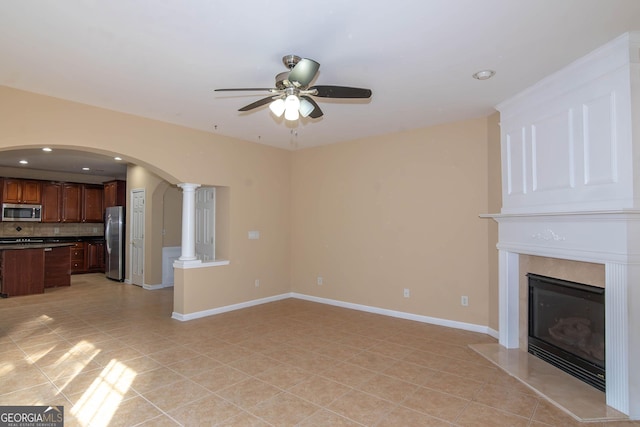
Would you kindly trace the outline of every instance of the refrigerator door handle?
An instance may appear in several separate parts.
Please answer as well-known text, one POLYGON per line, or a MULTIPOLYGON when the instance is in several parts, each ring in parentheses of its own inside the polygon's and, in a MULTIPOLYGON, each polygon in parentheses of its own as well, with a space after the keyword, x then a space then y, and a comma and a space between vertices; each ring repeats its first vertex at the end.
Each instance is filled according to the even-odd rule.
POLYGON ((110 225, 111 219, 111 218, 110 214, 107 218, 106 222, 105 231, 105 236, 108 236, 105 240, 106 246, 106 250, 108 254, 111 254, 110 238, 110 231, 111 223, 110 225))

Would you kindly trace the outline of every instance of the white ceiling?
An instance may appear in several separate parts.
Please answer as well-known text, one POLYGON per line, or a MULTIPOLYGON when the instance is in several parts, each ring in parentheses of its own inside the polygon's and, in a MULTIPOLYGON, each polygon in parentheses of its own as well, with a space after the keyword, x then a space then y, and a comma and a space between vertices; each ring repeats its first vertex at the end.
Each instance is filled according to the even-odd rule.
POLYGON ((207 0, 123 0, 101 1, 77 0, 5 0, 0 3, 0 84, 288 149, 308 147, 488 115, 495 105, 628 30, 640 30, 640 0, 327 0, 320 2, 295 2, 207 0), (370 102, 316 99, 325 114, 321 119, 303 119, 293 125, 273 117, 266 106, 243 114, 236 110, 269 94, 256 92, 220 93, 212 89, 232 87, 273 87, 275 74, 286 70, 280 59, 289 53, 311 58, 322 64, 315 83, 370 88, 374 92, 370 102), (470 77, 473 73, 486 67, 497 71, 493 79, 481 82, 470 77))

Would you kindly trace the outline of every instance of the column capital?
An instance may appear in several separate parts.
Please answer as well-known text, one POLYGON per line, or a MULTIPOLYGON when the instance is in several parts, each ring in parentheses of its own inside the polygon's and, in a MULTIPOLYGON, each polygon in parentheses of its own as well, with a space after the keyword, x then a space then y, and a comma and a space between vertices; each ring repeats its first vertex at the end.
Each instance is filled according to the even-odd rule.
POLYGON ((191 183, 180 183, 176 185, 184 190, 182 191, 196 191, 194 190, 201 186, 201 184, 191 183))

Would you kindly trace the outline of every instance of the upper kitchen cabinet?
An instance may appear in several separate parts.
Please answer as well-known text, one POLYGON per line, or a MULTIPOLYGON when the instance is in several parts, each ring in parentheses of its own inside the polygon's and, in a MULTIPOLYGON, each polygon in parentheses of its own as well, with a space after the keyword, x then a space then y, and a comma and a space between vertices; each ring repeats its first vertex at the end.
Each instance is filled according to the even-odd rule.
POLYGON ((103 222, 104 212, 104 204, 103 200, 104 196, 104 190, 102 185, 83 184, 83 191, 82 216, 82 222, 103 222))
POLYGON ((40 181, 10 178, 4 178, 2 181, 2 196, 1 198, 3 203, 41 204, 42 200, 41 195, 42 186, 40 181))
POLYGON ((62 204, 63 197, 62 184, 55 182, 44 182, 42 185, 42 222, 61 222, 62 218, 62 204))
POLYGON ((125 206, 126 200, 126 181, 118 180, 106 182, 104 184, 104 208, 115 206, 125 206))
POLYGON ((82 212, 81 205, 82 207, 82 184, 70 183, 64 183, 62 186, 62 215, 61 222, 76 223, 81 222, 82 212))

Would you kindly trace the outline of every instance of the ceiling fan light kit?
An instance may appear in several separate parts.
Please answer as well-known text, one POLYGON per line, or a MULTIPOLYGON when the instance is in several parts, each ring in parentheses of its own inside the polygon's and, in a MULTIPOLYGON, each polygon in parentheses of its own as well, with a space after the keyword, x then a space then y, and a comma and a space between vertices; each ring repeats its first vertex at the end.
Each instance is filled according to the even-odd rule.
POLYGON ((269 91, 271 95, 241 108, 237 111, 245 112, 267 104, 272 113, 278 117, 284 116, 286 120, 293 121, 298 120, 300 116, 304 117, 319 118, 323 116, 323 112, 315 101, 310 97, 315 96, 323 98, 338 98, 363 99, 370 98, 373 92, 369 89, 341 86, 309 86, 317 75, 320 64, 313 60, 293 55, 288 55, 281 58, 284 65, 288 67, 290 71, 277 74, 274 88, 241 88, 215 89, 215 91, 269 91))
POLYGON ((279 98, 269 104, 269 107, 273 114, 277 116, 277 117, 281 117, 285 110, 285 102, 283 99, 279 98))
POLYGON ((285 113, 284 111, 285 119, 292 121, 299 119, 299 112, 298 110, 300 106, 300 100, 296 95, 292 94, 286 97, 285 102, 285 113))

